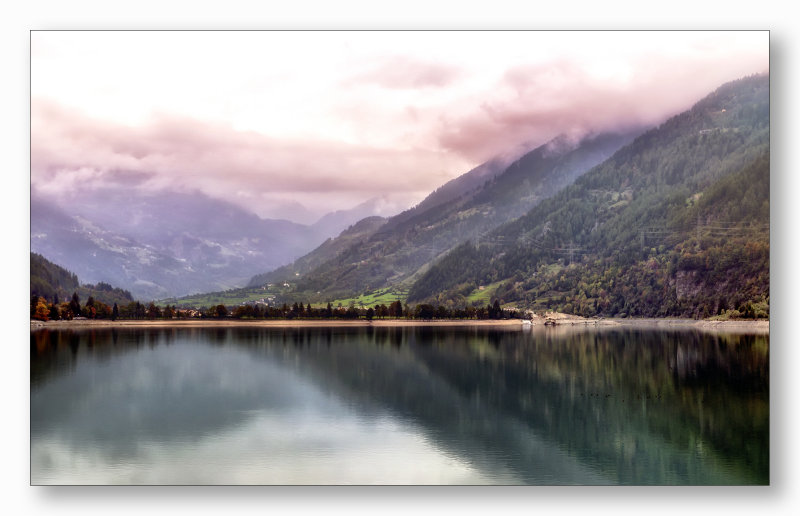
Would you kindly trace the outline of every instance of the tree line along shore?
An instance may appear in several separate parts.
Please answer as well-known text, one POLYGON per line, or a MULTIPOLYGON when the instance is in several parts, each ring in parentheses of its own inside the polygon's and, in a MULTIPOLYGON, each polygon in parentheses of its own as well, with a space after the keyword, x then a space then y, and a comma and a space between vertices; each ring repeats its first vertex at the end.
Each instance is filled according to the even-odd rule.
POLYGON ((244 304, 232 307, 221 304, 201 309, 178 308, 173 305, 158 306, 154 301, 147 304, 135 301, 120 306, 116 303, 110 306, 90 296, 83 305, 76 292, 69 301, 59 303, 57 296, 50 302, 45 296, 31 295, 30 310, 31 320, 41 321, 104 320, 116 321, 121 320, 141 321, 172 320, 357 320, 393 319, 414 320, 500 320, 529 318, 525 311, 514 308, 502 308, 497 300, 483 307, 468 306, 461 308, 451 308, 422 303, 413 306, 397 301, 388 304, 377 304, 373 307, 340 306, 334 307, 329 303, 324 307, 312 307, 310 303, 296 303, 277 306, 254 304, 244 304))
POLYGON ((674 318, 588 318, 556 312, 538 313, 528 310, 502 308, 497 301, 484 307, 468 307, 458 309, 422 304, 411 307, 398 301, 366 308, 350 307, 333 307, 329 302, 325 308, 314 308, 309 304, 296 303, 273 307, 247 304, 231 308, 220 305, 201 310, 191 309, 179 309, 169 305, 161 307, 152 302, 146 305, 138 302, 132 302, 120 308, 116 303, 111 307, 91 298, 83 306, 75 293, 68 303, 50 303, 40 295, 31 298, 31 329, 127 326, 229 326, 245 324, 255 324, 261 326, 352 326, 371 325, 384 326, 511 325, 552 326, 615 326, 660 328, 664 329, 689 327, 710 331, 743 331, 769 334, 769 320, 678 319, 674 318))

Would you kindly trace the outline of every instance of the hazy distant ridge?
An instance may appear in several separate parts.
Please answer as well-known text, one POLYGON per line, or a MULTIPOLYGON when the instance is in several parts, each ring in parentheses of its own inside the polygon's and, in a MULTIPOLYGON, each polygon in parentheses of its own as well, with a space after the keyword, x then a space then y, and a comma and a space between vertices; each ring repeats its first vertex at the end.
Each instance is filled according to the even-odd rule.
POLYGON ((129 290, 139 299, 156 299, 193 293, 225 289, 246 284, 253 274, 287 263, 304 254, 366 214, 371 206, 336 213, 311 227, 284 220, 263 219, 233 204, 196 193, 162 192, 145 195, 114 189, 80 193, 57 203, 33 191, 31 202, 31 250, 67 267, 88 282, 108 282, 129 290))

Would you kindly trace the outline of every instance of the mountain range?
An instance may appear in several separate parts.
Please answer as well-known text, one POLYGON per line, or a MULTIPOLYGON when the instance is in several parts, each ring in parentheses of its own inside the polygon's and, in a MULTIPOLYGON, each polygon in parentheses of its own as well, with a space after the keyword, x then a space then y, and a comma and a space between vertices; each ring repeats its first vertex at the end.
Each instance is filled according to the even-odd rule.
POLYGON ((67 268, 89 283, 107 282, 128 290, 139 299, 149 300, 241 286, 256 273, 285 264, 306 253, 354 222, 373 213, 376 201, 369 201, 352 209, 331 213, 310 226, 283 220, 263 219, 236 205, 196 192, 166 192, 142 193, 121 188, 106 188, 101 190, 93 189, 53 199, 31 190, 31 250, 67 268))
POLYGON ((409 301, 433 301, 460 304, 478 289, 492 288, 492 295, 504 302, 585 315, 666 316, 702 317, 712 315, 768 317, 769 297, 769 76, 749 77, 724 85, 691 108, 644 134, 570 185, 521 216, 455 249, 419 276, 408 292, 409 301))
POLYGON ((418 205, 362 232, 354 242, 350 235, 342 235, 349 241, 333 244, 342 249, 333 257, 326 248, 320 248, 289 265, 271 273, 254 277, 250 282, 250 287, 266 283, 294 283, 298 292, 315 293, 329 297, 347 297, 389 286, 409 286, 418 275, 445 253, 465 241, 476 238, 498 226, 522 215, 538 203, 562 189, 595 165, 602 162, 641 131, 591 135, 575 142, 561 137, 537 148, 504 167, 498 166, 498 161, 490 161, 449 182, 432 193, 418 205))
POLYGON ((348 211, 334 213, 309 226, 282 220, 262 219, 234 205, 197 194, 167 193, 131 196, 121 191, 88 194, 55 204, 32 193, 32 248, 91 282, 108 281, 144 298, 176 297, 188 293, 227 289, 242 284, 279 302, 324 302, 391 292, 393 299, 454 307, 498 301, 506 306, 556 310, 587 316, 769 317, 769 75, 754 75, 723 85, 689 109, 652 128, 632 127, 614 132, 595 133, 576 139, 561 136, 513 160, 493 159, 446 183, 414 207, 390 218, 377 217, 372 200, 348 211))
POLYGON ((502 167, 491 161, 446 184, 414 208, 361 232, 358 237, 332 241, 286 267, 252 278, 250 286, 288 281, 292 287, 283 298, 319 301, 354 297, 390 287, 407 294, 407 302, 460 306, 496 299, 506 304, 589 315, 653 316, 768 315, 769 297, 769 75, 756 75, 725 84, 692 107, 647 131, 592 135, 575 142, 561 137, 502 167), (340 248, 332 258, 330 248, 340 248))

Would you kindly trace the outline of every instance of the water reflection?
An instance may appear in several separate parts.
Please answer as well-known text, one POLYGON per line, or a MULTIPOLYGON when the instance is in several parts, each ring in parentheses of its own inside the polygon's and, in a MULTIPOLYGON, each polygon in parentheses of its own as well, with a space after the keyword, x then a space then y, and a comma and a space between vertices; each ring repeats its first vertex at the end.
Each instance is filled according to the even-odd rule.
POLYGON ((31 400, 32 482, 37 483, 308 483, 747 484, 769 483, 768 336, 716 335, 691 332, 629 330, 575 331, 560 328, 539 331, 475 328, 251 328, 240 327, 86 331, 40 331, 31 333, 31 400))

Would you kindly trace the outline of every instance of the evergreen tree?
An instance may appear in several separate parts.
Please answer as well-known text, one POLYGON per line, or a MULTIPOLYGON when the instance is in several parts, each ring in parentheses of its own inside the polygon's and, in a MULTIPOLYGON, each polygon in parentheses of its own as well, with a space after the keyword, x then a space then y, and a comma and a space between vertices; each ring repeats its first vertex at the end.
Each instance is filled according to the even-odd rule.
POLYGON ((76 292, 74 292, 71 299, 69 303, 69 309, 73 315, 77 317, 81 315, 81 309, 80 304, 79 297, 76 292))
POLYGON ((500 319, 502 315, 502 310, 499 303, 499 299, 495 299, 494 303, 487 307, 489 318, 494 319, 500 319))
POLYGON ((162 313, 163 318, 168 319, 172 319, 175 315, 175 310, 174 306, 166 305, 162 313))
POLYGON ((154 302, 150 302, 147 309, 147 317, 152 320, 156 318, 160 318, 162 314, 160 308, 156 306, 154 302))
POLYGON ((91 294, 88 298, 86 303, 84 307, 84 315, 92 319, 94 319, 96 315, 97 311, 95 305, 95 301, 91 294))

